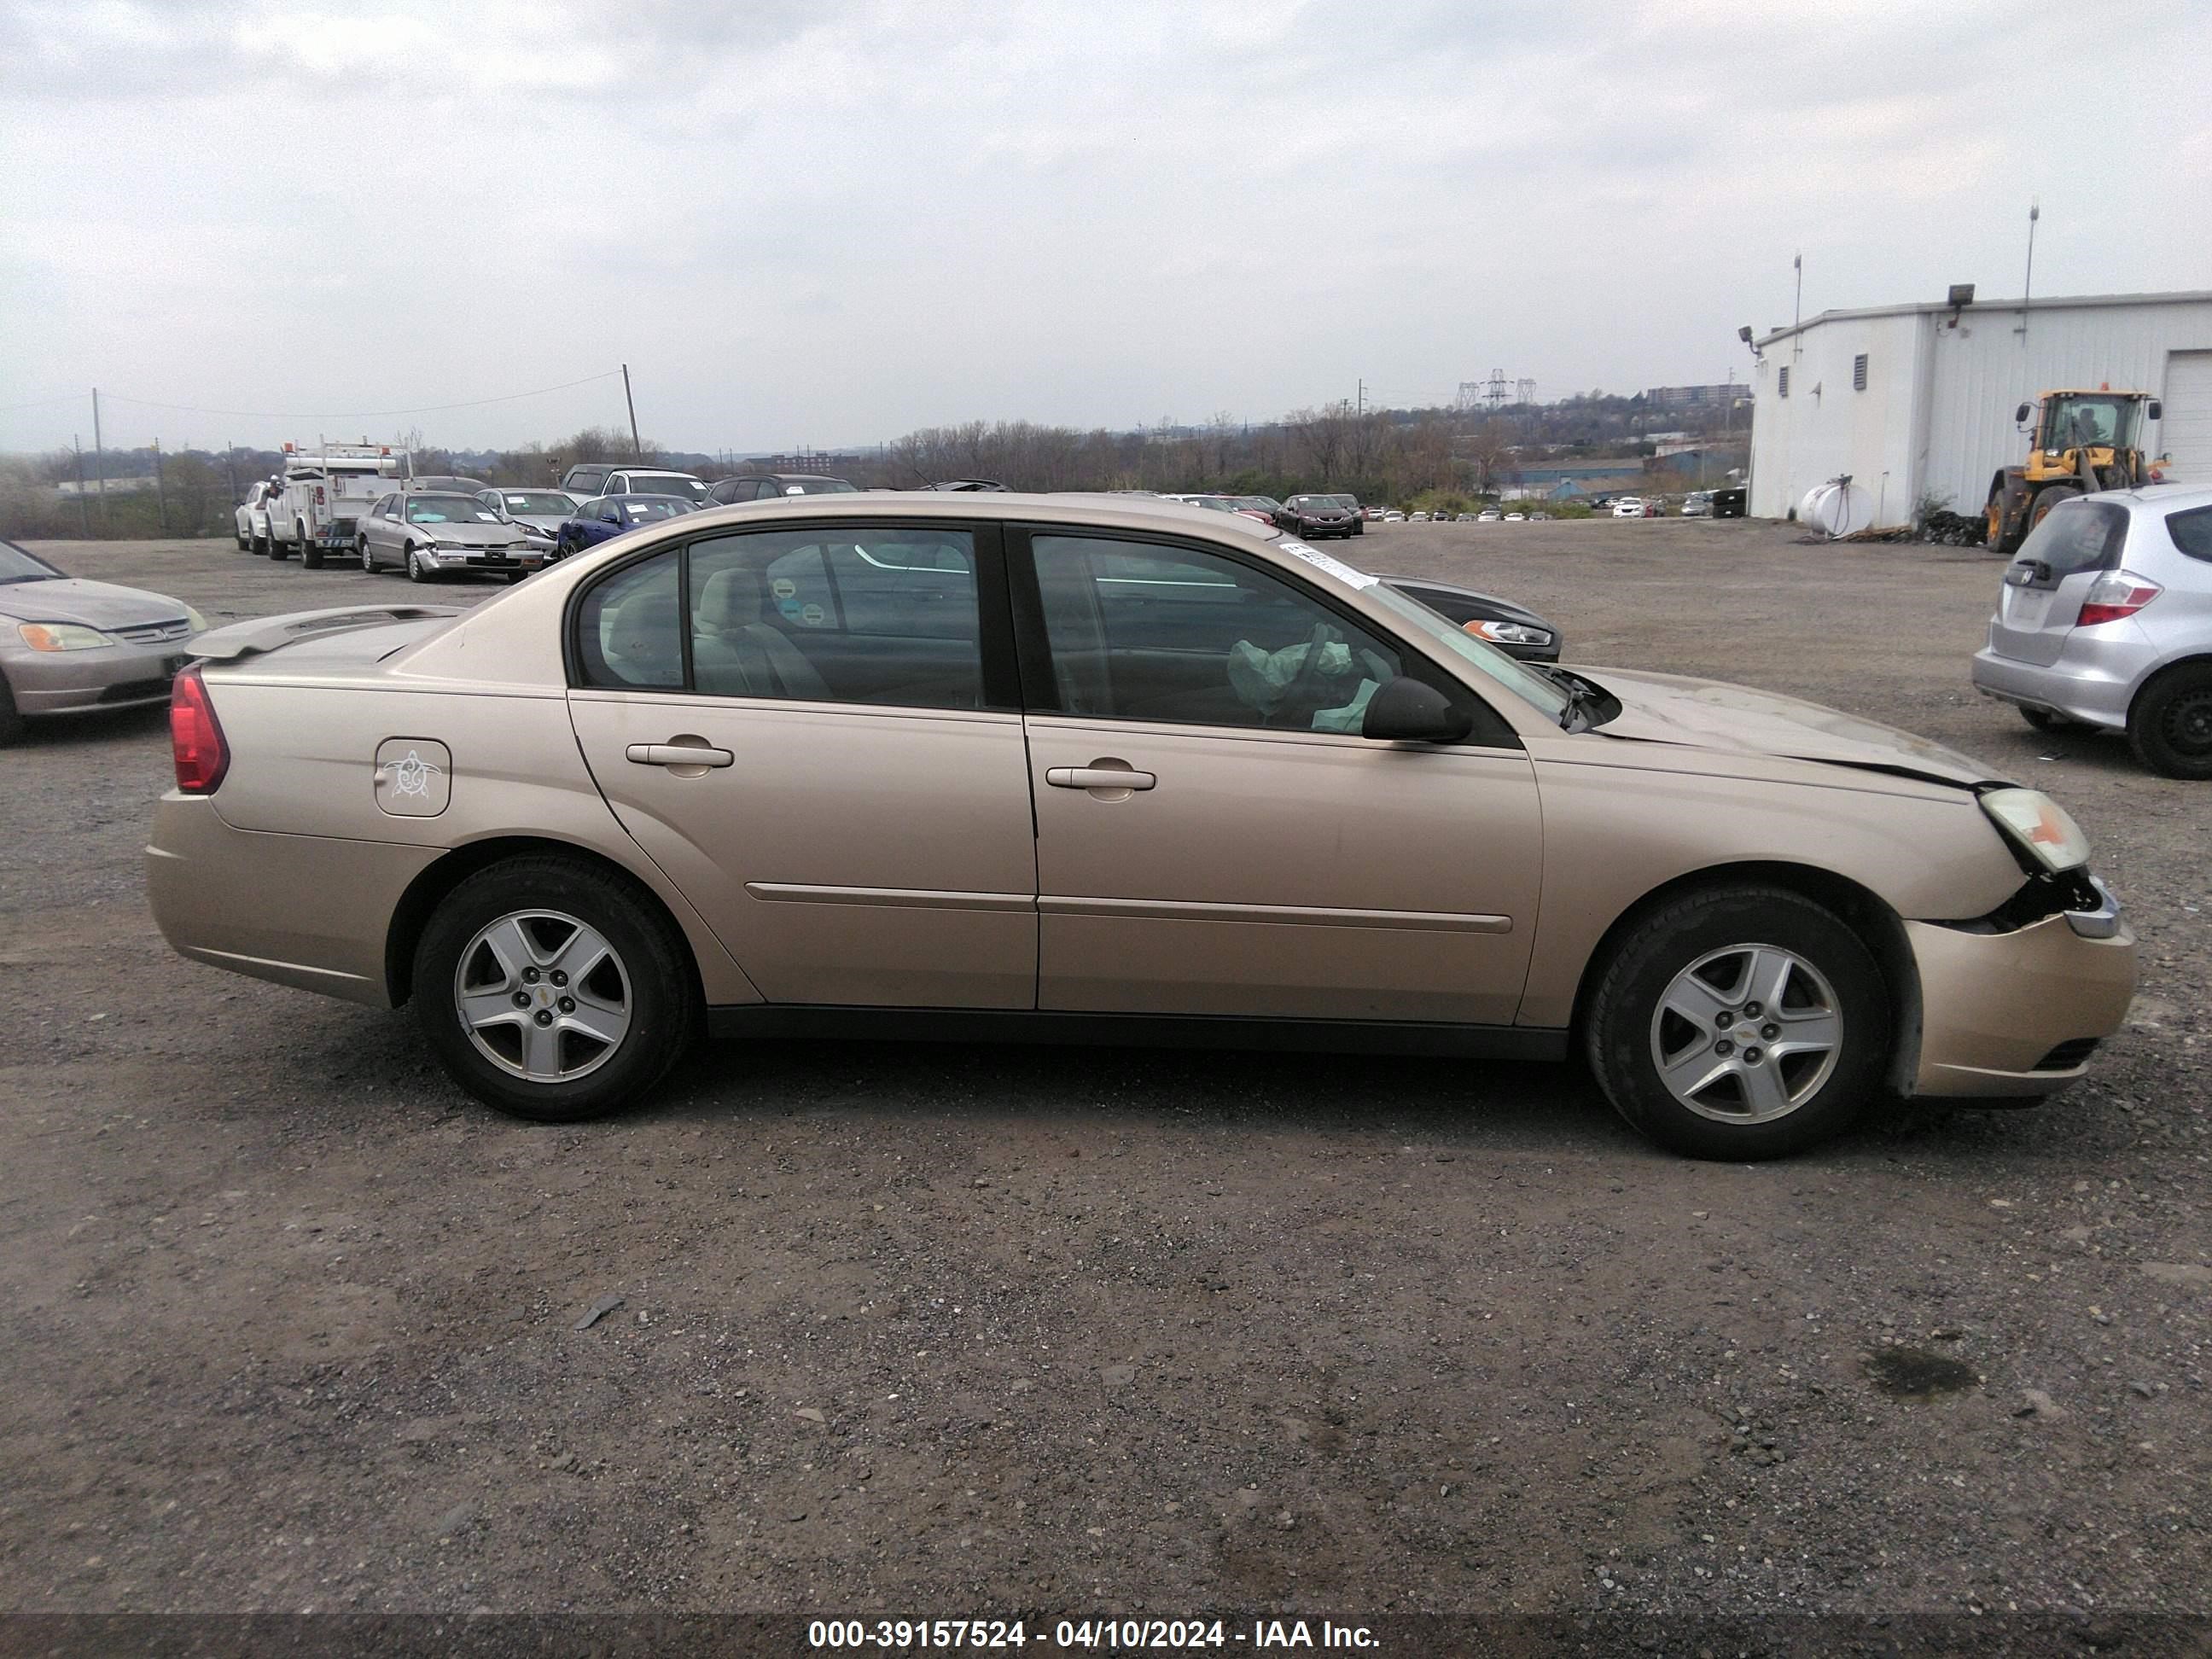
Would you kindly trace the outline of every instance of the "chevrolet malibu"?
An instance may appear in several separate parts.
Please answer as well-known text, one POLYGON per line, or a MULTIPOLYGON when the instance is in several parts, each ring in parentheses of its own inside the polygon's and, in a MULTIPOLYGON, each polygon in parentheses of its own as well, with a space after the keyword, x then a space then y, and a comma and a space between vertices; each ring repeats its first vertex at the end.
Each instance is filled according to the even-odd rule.
POLYGON ((568 561, 467 612, 409 606, 307 613, 227 627, 204 637, 172 702, 176 787, 159 804, 148 859, 153 911, 174 948, 204 963, 413 1015, 457 1082, 503 1111, 555 1122, 607 1114, 645 1096, 702 1030, 723 1038, 862 1036, 1216 1044, 1585 1060, 1628 1121, 1680 1152, 1740 1160, 1790 1152, 1840 1130, 1885 1093, 2019 1101, 2063 1088, 2123 1018, 2135 978, 2134 939, 2065 811, 1955 753, 1831 708, 1668 674, 1523 665, 1355 567, 1246 518, 1121 497, 919 495, 804 497, 675 517, 568 561))

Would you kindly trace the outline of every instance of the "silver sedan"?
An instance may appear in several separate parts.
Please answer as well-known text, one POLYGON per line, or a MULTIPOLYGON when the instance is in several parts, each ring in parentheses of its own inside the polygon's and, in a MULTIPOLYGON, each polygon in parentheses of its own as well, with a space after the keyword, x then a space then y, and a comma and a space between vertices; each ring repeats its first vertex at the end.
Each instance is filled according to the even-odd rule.
POLYGON ((0 745, 16 739, 27 718, 168 702, 173 677, 191 659, 190 640, 209 626, 204 616, 179 600, 135 588, 73 578, 19 545, 0 540, 0 745))

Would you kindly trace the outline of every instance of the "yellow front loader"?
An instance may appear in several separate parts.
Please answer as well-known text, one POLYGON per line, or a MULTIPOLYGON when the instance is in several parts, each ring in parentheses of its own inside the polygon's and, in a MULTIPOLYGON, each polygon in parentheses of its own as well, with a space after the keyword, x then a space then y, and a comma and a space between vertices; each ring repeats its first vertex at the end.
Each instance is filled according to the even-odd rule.
POLYGON ((2160 402, 2140 392, 2114 392, 2107 386, 2095 390, 2059 390, 2043 392, 2034 404, 2022 403, 2014 413, 2017 424, 2032 430, 2030 455, 2025 466, 2005 468, 1994 476, 1986 506, 1988 547, 2009 555, 2054 506, 2075 495, 2156 482, 2156 464, 2147 461, 2139 445, 2143 423, 2160 419, 2160 402))

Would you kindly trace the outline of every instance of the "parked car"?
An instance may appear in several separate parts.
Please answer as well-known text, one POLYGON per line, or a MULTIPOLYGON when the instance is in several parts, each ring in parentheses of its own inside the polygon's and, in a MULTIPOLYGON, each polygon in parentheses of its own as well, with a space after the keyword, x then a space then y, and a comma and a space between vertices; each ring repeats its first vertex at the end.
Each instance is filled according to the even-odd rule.
POLYGON ((1478 522, 1481 520, 1482 514, 1474 511, 1467 511, 1452 515, 1453 522, 1478 522))
POLYGON ((1304 494, 1291 495, 1284 505, 1291 522, 1285 527, 1293 533, 1311 538, 1334 536, 1348 538, 1356 532, 1356 521, 1340 497, 1333 495, 1304 494))
POLYGON ((1432 578, 1385 576, 1379 579, 1399 592, 1431 608, 1478 639, 1485 641, 1521 660, 1554 663, 1559 659, 1564 640, 1555 626, 1537 614, 1510 601, 1432 578))
POLYGON ((1388 523, 1398 523, 1407 521, 1407 514, 1398 509, 1392 508, 1384 510, 1382 515, 1382 521, 1388 523))
MULTIPOLYGON (((1416 510, 1408 515, 1408 522, 1430 522, 1432 516, 1427 510, 1416 510)), ((1439 519, 1444 515, 1438 515, 1439 519)))
POLYGON ((563 491, 496 487, 479 491, 475 499, 507 520, 542 532, 550 538, 557 533, 560 525, 574 514, 579 502, 563 491))
POLYGON ((1354 495, 1340 493, 1330 498, 1344 507, 1351 520, 1353 535, 1363 535, 1367 514, 1354 495))
POLYGON ((1939 746, 1827 708, 1672 675, 1522 664, 1347 562, 1236 516, 1044 495, 915 495, 885 506, 824 498, 675 517, 453 616, 406 607, 259 619, 204 635, 171 703, 176 784, 157 807, 147 863, 153 915, 174 948, 202 963, 385 1008, 411 1002, 422 1037, 464 1088, 517 1116, 568 1122, 647 1097, 696 1036, 860 1036, 1207 1042, 1585 1059, 1622 1115, 1668 1146, 1734 1161, 1789 1152, 1840 1131, 1888 1091, 1982 1098, 2049 1095, 2083 1074, 2091 1048, 2122 1024, 2136 980, 2134 937, 2059 805, 1939 746))
POLYGON ((977 478, 955 478, 936 481, 926 486, 933 490, 954 493, 982 491, 988 492, 1004 492, 1007 487, 1000 481, 977 478))
POLYGON ((19 739, 27 720, 167 702, 173 677, 191 659, 192 638, 208 627, 207 620, 195 608, 162 594, 110 583, 72 578, 47 561, 12 542, 0 540, 0 747, 19 739))
POLYGON ((618 469, 610 473, 599 494, 604 496, 629 495, 658 495, 678 499, 694 507, 710 504, 709 489, 705 482, 693 475, 663 469, 618 469))
POLYGON ((562 490, 580 501, 595 497, 603 493, 602 487, 608 476, 620 466, 620 463, 581 463, 569 467, 563 475, 559 486, 562 490))
POLYGON ((1474 515, 1478 522, 1499 522, 1503 515, 1497 507, 1485 507, 1474 515))
POLYGON ((1716 518, 1741 518, 1747 515, 1747 489, 1741 487, 1717 489, 1712 492, 1712 516, 1716 518))
POLYGON ((459 475, 425 475, 406 478, 400 487, 405 490, 414 492, 474 495, 490 488, 484 481, 459 475))
POLYGON ((1519 522, 1527 520, 1528 515, 1522 511, 1511 511, 1504 514, 1504 521, 1510 522, 1519 522))
POLYGON ((1986 695, 2013 703, 2039 729, 2073 727, 2124 732, 2140 762, 2164 776, 2212 780, 2212 487, 2172 484, 2062 500, 2031 531, 2004 574, 1986 645, 1972 659, 1971 680, 1986 695))
POLYGON ((1646 504, 1642 499, 1635 496, 1620 496, 1613 499, 1611 505, 1611 515, 1617 519, 1639 519, 1647 516, 1646 504))
POLYGON ((1681 509, 1681 517, 1711 516, 1713 510, 1712 491, 1691 491, 1686 495, 1681 509))
POLYGON ((715 483, 708 490, 709 504, 727 504, 753 500, 826 494, 857 493, 857 487, 846 479, 825 475, 786 474, 751 474, 730 477, 715 483))
POLYGON ((542 535, 510 522, 473 495, 410 489, 387 493, 357 522, 354 552, 363 571, 372 574, 387 568, 403 569, 412 582, 429 582, 451 573, 500 574, 512 582, 542 567, 550 556, 550 544, 542 535))
POLYGON ((235 538, 239 550, 267 553, 270 503, 283 494, 283 479, 256 480, 249 488, 244 500, 234 510, 235 538))
POLYGON ((324 446, 309 453, 288 444, 281 491, 268 500, 268 557, 281 562, 297 550, 306 568, 319 568, 327 555, 343 557, 356 546, 357 522, 383 493, 400 487, 397 477, 406 459, 377 445, 324 446))
POLYGON ((693 511, 678 497, 649 495, 599 497, 580 502, 572 515, 556 528, 552 556, 556 559, 577 553, 638 527, 693 511))
POLYGON ((1269 495, 1259 495, 1232 497, 1238 508, 1279 528, 1284 527, 1289 515, 1283 503, 1269 495))

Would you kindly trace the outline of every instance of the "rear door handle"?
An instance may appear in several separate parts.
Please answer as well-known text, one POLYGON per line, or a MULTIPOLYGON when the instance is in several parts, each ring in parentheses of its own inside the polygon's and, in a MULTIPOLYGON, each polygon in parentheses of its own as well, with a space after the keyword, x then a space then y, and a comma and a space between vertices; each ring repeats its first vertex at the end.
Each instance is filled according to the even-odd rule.
POLYGON ((625 748, 626 759, 636 764, 668 767, 726 768, 734 764, 734 753, 720 748, 677 744, 631 744, 625 748))
POLYGON ((1156 787, 1156 774, 1125 769, 1093 766, 1049 768, 1045 775, 1048 784, 1055 787, 1091 790, 1146 791, 1156 787))

